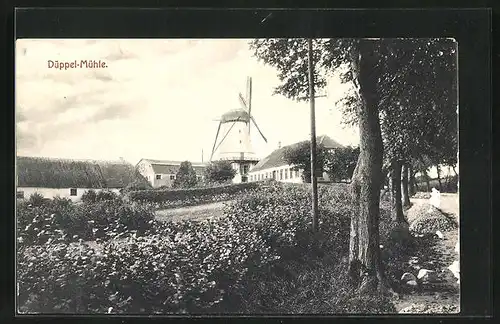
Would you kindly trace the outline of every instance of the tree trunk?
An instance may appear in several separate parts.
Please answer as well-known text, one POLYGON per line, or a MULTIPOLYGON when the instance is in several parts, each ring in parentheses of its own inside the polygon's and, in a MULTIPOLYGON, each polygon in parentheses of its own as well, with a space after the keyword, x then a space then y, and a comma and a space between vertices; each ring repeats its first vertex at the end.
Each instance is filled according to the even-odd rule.
POLYGON ((441 172, 439 165, 437 167, 436 165, 437 172, 437 176, 439 187, 439 191, 442 191, 442 187, 441 172))
POLYGON ((360 40, 358 56, 353 61, 353 72, 356 77, 354 83, 357 88, 361 103, 358 108, 358 115, 360 135, 360 153, 353 177, 351 185, 354 210, 351 216, 351 225, 349 259, 349 273, 353 283, 359 286, 359 292, 370 291, 376 288, 385 288, 385 281, 382 269, 379 244, 379 214, 380 192, 382 181, 382 159, 383 147, 378 112, 378 99, 376 86, 378 75, 377 71, 378 59, 375 52, 375 41, 367 40, 360 40))
POLYGON ((409 192, 410 196, 413 196, 417 191, 417 186, 416 182, 414 169, 409 166, 409 192))
POLYGON ((431 191, 430 182, 430 181, 427 171, 424 171, 423 174, 424 177, 426 182, 427 187, 427 191, 429 192, 431 191))
POLYGON ((404 163, 402 169, 402 188, 403 206, 405 207, 409 207, 410 205, 409 186, 409 168, 407 163, 404 163))
POLYGON ((402 201, 401 186, 402 188, 401 179, 401 175, 402 163, 395 159, 392 163, 392 217, 394 221, 399 223, 404 221, 404 216, 402 206, 402 201))

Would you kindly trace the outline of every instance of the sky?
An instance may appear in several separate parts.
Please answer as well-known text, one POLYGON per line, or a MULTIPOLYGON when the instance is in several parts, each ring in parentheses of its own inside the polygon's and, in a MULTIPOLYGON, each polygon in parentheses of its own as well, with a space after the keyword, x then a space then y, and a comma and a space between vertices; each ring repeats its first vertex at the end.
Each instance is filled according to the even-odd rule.
MULTIPOLYGON (((134 164, 143 158, 200 162, 209 160, 218 125, 217 119, 224 113, 240 107, 238 92, 245 94, 247 76, 252 76, 252 115, 269 142, 264 141, 256 131, 252 132, 252 144, 258 157, 263 158, 280 145, 286 145, 310 138, 309 106, 307 102, 298 103, 279 95, 273 95, 273 90, 279 83, 276 70, 258 61, 251 53, 246 39, 58 39, 22 39, 16 41, 15 90, 16 128, 16 155, 80 159, 116 160, 122 158, 134 164), (106 68, 78 68, 63 70, 48 68, 49 61, 70 62, 92 60, 105 62, 106 68)), ((316 135, 326 134, 343 145, 356 145, 359 140, 357 130, 340 125, 341 115, 334 103, 348 90, 348 85, 342 84, 336 76, 331 76, 328 83, 328 97, 316 99, 316 135)))

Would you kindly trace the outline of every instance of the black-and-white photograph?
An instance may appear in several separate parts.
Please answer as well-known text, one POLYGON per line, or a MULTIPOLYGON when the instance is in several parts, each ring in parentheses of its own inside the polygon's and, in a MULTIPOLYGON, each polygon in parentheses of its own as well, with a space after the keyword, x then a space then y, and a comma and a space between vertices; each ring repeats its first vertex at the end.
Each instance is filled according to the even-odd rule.
POLYGON ((17 313, 22 314, 198 315, 203 314, 458 314, 460 310, 458 114, 458 44, 453 38, 382 38, 130 39, 25 39, 15 41, 16 243, 17 313))

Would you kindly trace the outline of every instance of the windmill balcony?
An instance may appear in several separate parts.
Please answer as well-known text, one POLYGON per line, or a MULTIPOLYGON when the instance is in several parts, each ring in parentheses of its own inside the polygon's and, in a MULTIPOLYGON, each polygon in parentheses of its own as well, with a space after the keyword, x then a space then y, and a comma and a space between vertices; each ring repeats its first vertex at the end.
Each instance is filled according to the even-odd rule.
POLYGON ((258 162, 259 160, 259 158, 253 156, 237 154, 233 154, 229 155, 226 155, 219 158, 219 160, 230 161, 236 161, 234 162, 243 161, 251 161, 258 162))

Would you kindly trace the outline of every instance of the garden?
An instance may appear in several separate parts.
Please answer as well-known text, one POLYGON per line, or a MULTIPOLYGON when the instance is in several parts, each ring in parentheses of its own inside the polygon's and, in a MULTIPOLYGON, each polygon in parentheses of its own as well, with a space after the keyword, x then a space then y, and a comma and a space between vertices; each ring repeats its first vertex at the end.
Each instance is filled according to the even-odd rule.
MULTIPOLYGON (((147 203, 148 191, 120 196, 105 191, 84 196, 80 204, 61 198, 49 200, 36 195, 17 203, 18 227, 18 303, 20 313, 27 313, 192 314, 239 313, 318 313, 395 312, 391 302, 383 297, 374 298, 358 295, 349 285, 346 272, 349 243, 349 220, 350 210, 348 185, 319 185, 321 233, 310 233, 310 191, 307 185, 297 185, 273 183, 258 183, 241 191, 242 185, 215 191, 214 197, 233 197, 231 201, 224 205, 224 218, 199 221, 161 222, 154 219, 154 203, 161 201, 158 197, 167 197, 177 205, 191 204, 195 195, 175 193, 158 193, 147 203)), ((389 238, 390 225, 381 221, 381 237, 389 238)), ((382 205, 382 213, 389 214, 389 204, 382 205)))

